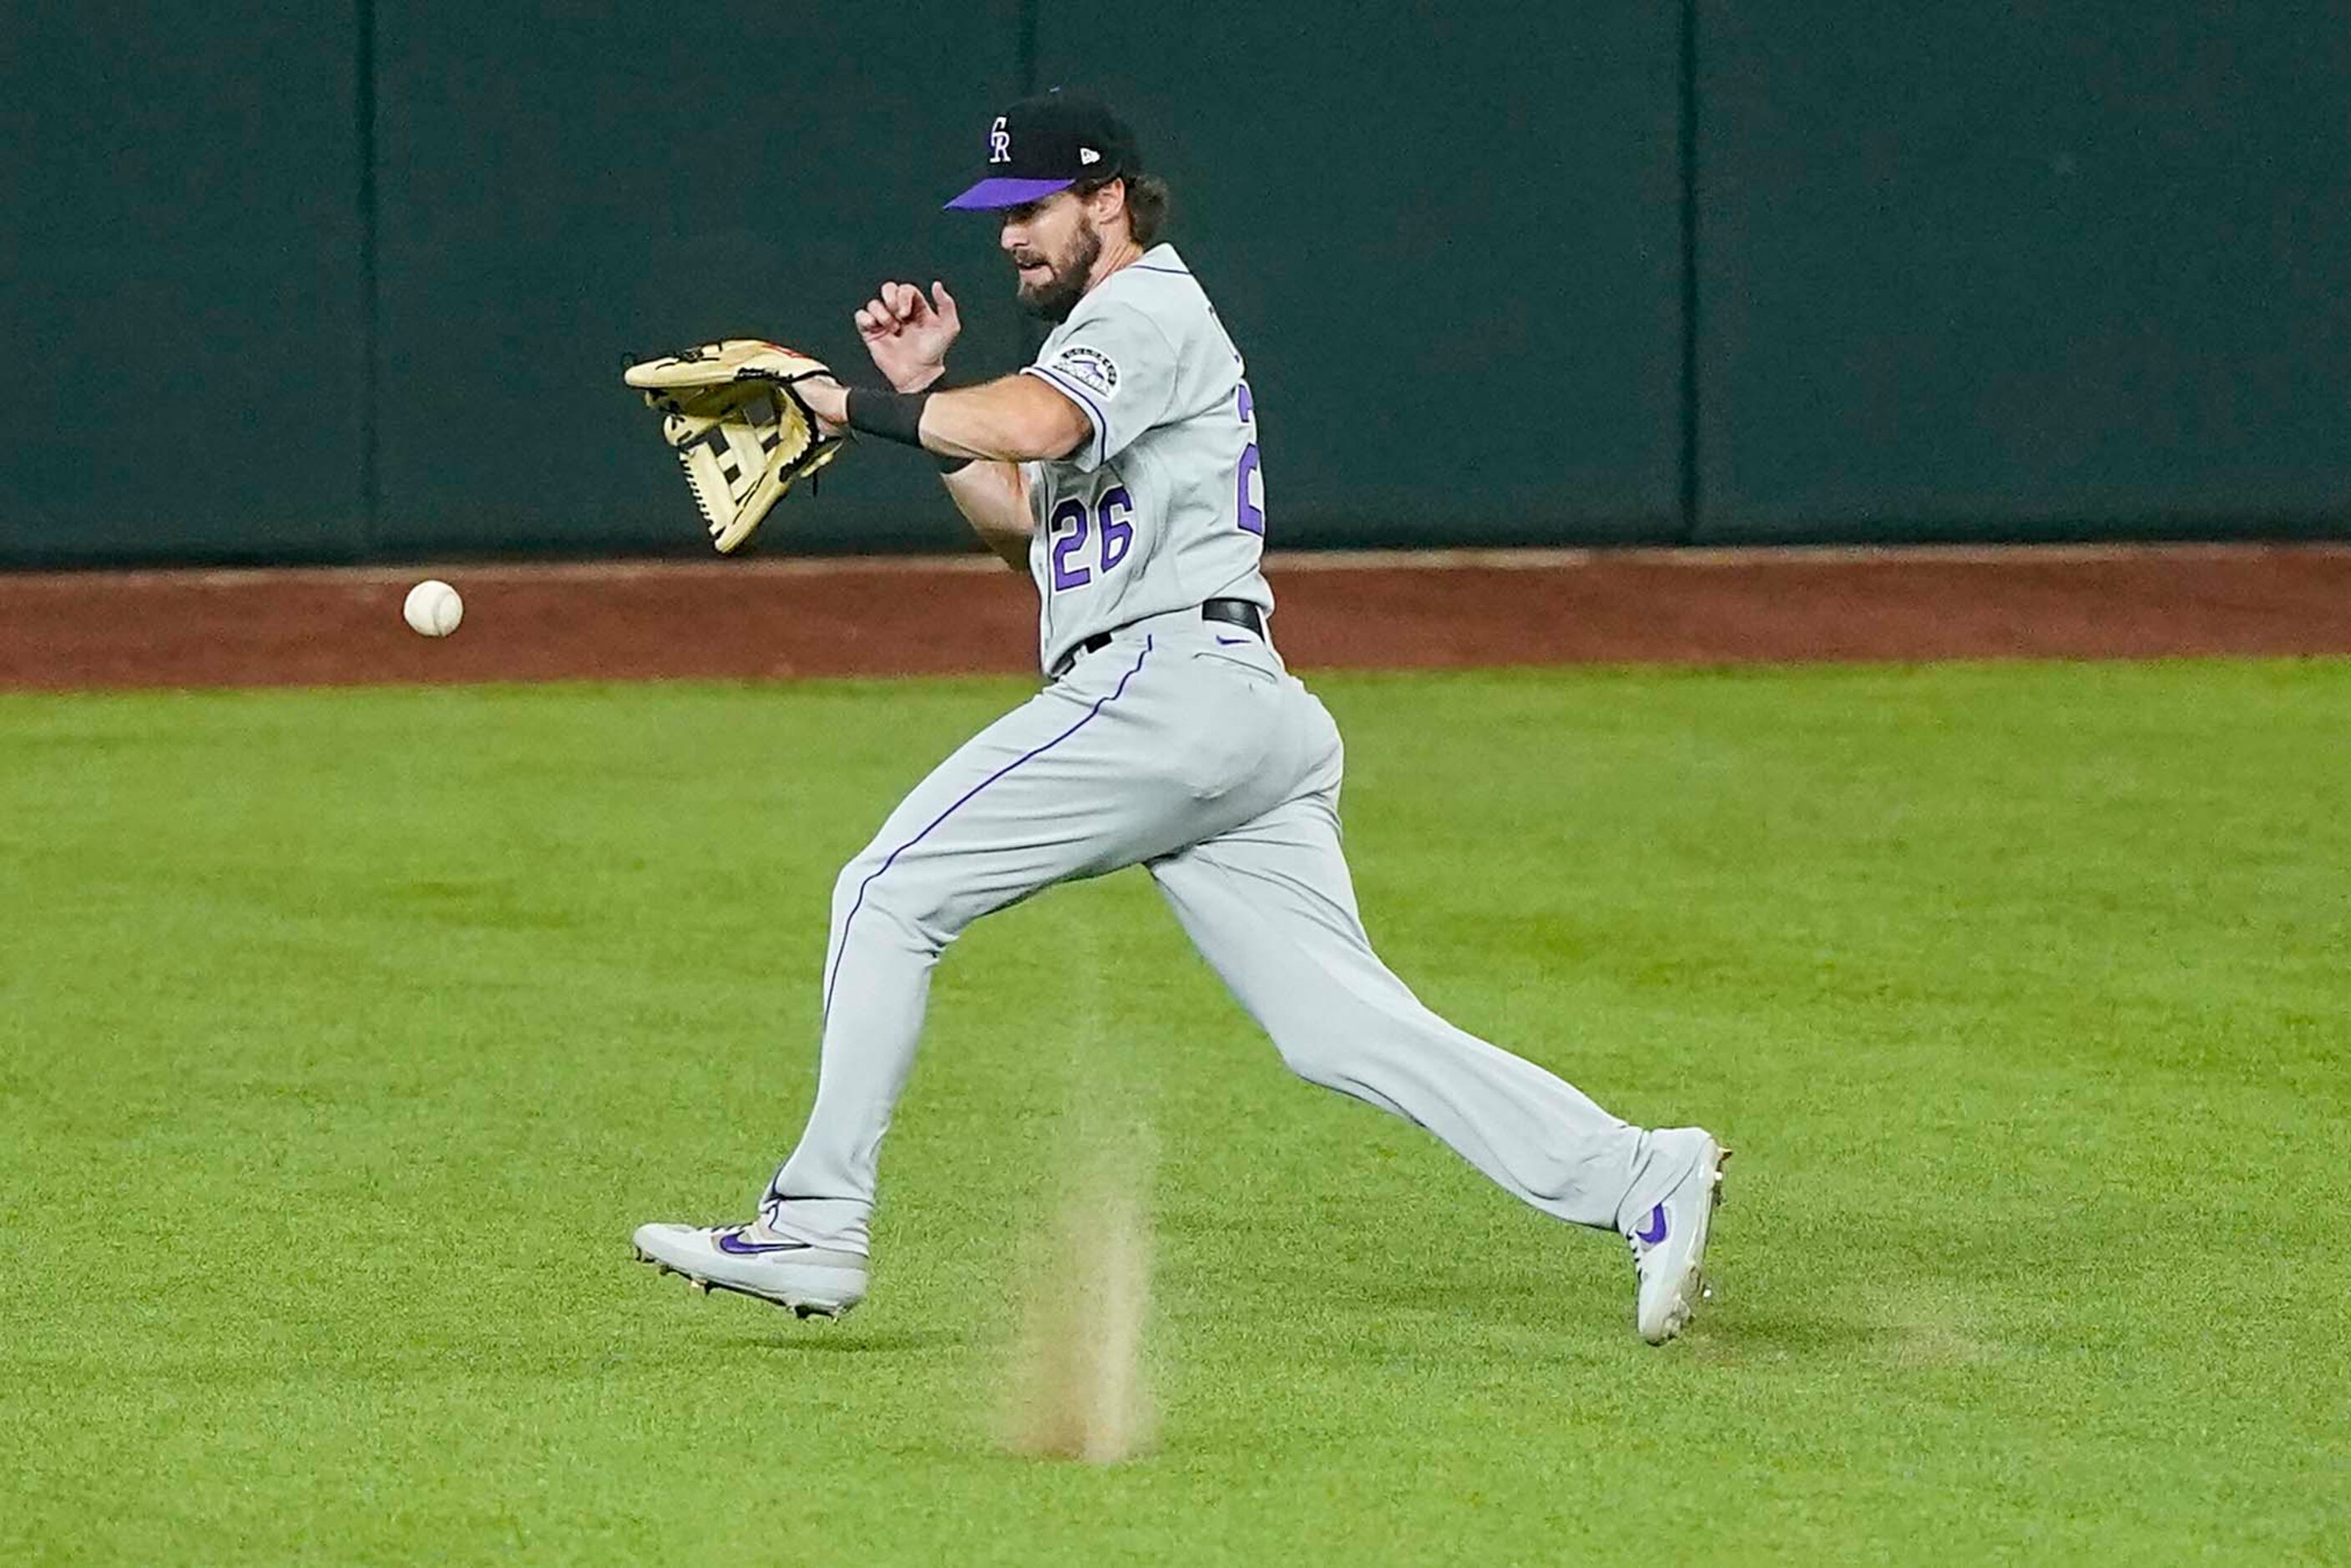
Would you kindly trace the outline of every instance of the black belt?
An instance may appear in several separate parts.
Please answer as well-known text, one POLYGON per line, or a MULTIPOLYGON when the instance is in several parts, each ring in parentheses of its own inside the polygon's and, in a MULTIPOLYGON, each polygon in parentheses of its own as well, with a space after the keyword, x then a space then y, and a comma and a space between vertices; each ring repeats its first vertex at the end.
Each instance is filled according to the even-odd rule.
MULTIPOLYGON (((1263 612, 1254 601, 1234 599, 1209 599, 1200 605, 1199 613, 1203 620, 1226 623, 1242 628, 1263 639, 1265 634, 1263 612)), ((1115 632, 1102 632, 1084 639, 1062 655, 1050 674, 1056 679, 1068 671, 1081 654, 1098 651, 1110 643, 1115 632)))

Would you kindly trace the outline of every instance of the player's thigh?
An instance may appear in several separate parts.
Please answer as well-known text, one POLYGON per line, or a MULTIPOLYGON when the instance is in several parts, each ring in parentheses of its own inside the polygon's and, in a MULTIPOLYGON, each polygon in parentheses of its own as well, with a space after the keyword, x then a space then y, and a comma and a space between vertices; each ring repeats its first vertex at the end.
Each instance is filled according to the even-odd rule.
POLYGON ((1238 990, 1253 983, 1276 985, 1301 961, 1324 966, 1369 953, 1331 798, 1316 795, 1294 799, 1221 834, 1151 862, 1149 869, 1176 915, 1205 957, 1238 990))
POLYGON ((1189 817, 1198 806, 1180 790, 1157 782, 1166 739, 1133 688, 1097 694, 1064 685, 1050 688, 974 737, 914 788, 842 874, 835 904, 889 903, 911 918, 935 922, 948 930, 1061 880, 1099 874, 1147 858, 1193 836, 1189 817))

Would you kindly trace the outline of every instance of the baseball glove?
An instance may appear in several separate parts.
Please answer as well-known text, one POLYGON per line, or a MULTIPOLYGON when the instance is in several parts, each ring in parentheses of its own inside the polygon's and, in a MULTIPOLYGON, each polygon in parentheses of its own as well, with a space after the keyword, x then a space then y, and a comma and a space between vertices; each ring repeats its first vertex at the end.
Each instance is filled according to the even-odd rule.
POLYGON ((840 453, 847 434, 824 433, 793 383, 829 371, 823 364, 794 350, 761 340, 735 339, 710 343, 629 366, 623 379, 643 392, 646 404, 664 413, 664 437, 676 453, 717 551, 729 554, 751 538, 769 512, 798 480, 824 467, 840 453))

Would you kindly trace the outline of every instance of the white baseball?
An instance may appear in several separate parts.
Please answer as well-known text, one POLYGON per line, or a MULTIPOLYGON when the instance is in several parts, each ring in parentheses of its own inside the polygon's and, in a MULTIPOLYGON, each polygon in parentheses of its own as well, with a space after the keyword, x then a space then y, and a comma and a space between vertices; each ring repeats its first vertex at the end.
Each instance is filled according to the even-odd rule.
POLYGON ((460 626, 464 611, 463 601, 456 591, 446 581, 429 580, 418 583, 408 592, 403 606, 403 616, 410 627, 422 635, 437 638, 448 636, 460 626))

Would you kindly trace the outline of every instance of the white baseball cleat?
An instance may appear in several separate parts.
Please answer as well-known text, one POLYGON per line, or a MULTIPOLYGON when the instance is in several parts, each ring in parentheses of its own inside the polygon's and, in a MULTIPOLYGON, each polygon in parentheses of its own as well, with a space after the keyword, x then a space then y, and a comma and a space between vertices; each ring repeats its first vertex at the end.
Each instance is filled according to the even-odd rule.
POLYGON ((790 1241, 758 1222, 707 1228, 672 1223, 652 1223, 638 1228, 632 1238, 637 1260, 682 1275, 698 1291, 724 1290, 752 1296, 789 1309, 803 1319, 814 1316, 837 1318, 862 1301, 867 1288, 867 1257, 790 1241))
POLYGON ((1636 1327, 1641 1338, 1651 1344, 1664 1344, 1681 1332, 1705 1293, 1703 1262, 1713 1209, 1720 1200, 1721 1167, 1729 1155, 1710 1134, 1697 1127, 1655 1131, 1651 1135, 1656 1156, 1668 1164, 1686 1158, 1687 1169, 1641 1218, 1625 1231, 1638 1273, 1636 1327))

